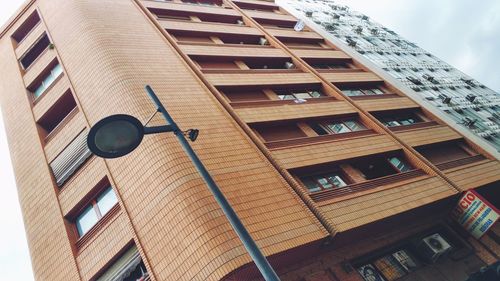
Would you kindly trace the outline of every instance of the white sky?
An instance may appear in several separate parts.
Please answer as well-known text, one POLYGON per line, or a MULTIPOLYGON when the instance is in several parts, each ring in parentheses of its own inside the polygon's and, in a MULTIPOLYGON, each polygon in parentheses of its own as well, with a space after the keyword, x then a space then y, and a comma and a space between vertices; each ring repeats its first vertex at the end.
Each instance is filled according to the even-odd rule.
MULTIPOLYGON (((465 72, 474 78, 495 90, 500 91, 500 74, 498 70, 500 63, 500 1, 496 0, 380 0, 338 0, 337 2, 349 5, 354 9, 366 14, 376 21, 394 30, 404 37, 465 72)), ((33 279, 25 235, 5 134, 2 115, 0 118, 0 194, 4 197, 0 212, 0 276, 4 280, 29 281, 33 279)), ((0 5, 0 25, 3 25, 24 1, 18 0, 3 0, 0 5)))

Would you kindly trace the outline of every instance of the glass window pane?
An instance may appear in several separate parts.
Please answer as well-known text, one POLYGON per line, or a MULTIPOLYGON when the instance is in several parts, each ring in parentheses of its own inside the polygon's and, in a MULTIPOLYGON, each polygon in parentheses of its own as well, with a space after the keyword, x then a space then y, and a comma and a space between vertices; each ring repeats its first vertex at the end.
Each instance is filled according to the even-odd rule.
POLYGON ((52 73, 55 78, 57 78, 62 72, 62 68, 60 64, 58 64, 53 68, 52 73))
POLYGON ((324 188, 322 189, 329 189, 333 187, 333 186, 326 178, 322 177, 318 178, 317 179, 318 183, 324 188))
POLYGON ((51 72, 43 81, 43 83, 47 89, 54 81, 55 79, 55 77, 51 72))
POLYGON ((396 121, 388 121, 386 122, 387 126, 391 127, 400 126, 401 124, 396 121))
POLYGON ((321 97, 321 93, 317 91, 311 91, 310 93, 312 97, 316 98, 321 97))
POLYGON ((282 100, 292 100, 296 98, 292 95, 278 95, 279 99, 282 100))
POLYGON ((353 131, 358 131, 366 129, 363 125, 355 121, 345 121, 344 123, 347 127, 353 131))
POLYGON ((385 93, 381 90, 377 88, 373 89, 372 88, 372 92, 377 95, 381 95, 385 93))
POLYGON ((35 99, 36 99, 42 95, 45 90, 46 89, 44 85, 43 84, 41 85, 37 88, 33 94, 35 99))
POLYGON ((87 232, 97 223, 98 219, 97 215, 93 208, 93 206, 90 206, 84 210, 83 213, 78 216, 76 220, 76 224, 79 235, 82 236, 87 232))
POLYGON ((343 93, 347 95, 348 96, 359 96, 364 94, 360 91, 362 90, 343 90, 343 93))
POLYGON ((117 203, 117 199, 115 194, 112 188, 110 187, 100 195, 97 199, 97 205, 100 211, 102 216, 103 216, 117 203))
POLYGON ((320 186, 316 183, 316 181, 309 179, 305 180, 304 181, 304 182, 309 192, 316 192, 321 190, 320 186))
POLYGON ((352 131, 346 126, 342 123, 334 123, 332 124, 328 124, 328 126, 332 132, 337 133, 344 133, 352 131))
POLYGON ((296 93, 294 94, 295 98, 300 99, 307 99, 311 98, 311 95, 308 93, 296 93))
POLYGON ((388 160, 401 172, 406 172, 411 170, 411 166, 403 161, 396 157, 392 157, 388 160))
POLYGON ((327 178, 337 187, 341 187, 346 186, 346 183, 339 177, 341 176, 336 175, 332 175, 327 178))

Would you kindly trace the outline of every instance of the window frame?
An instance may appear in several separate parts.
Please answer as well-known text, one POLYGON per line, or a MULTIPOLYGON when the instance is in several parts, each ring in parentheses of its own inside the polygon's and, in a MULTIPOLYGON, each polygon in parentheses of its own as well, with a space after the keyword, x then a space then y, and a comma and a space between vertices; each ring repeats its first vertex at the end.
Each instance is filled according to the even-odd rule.
POLYGON ((306 89, 304 90, 291 90, 286 93, 282 93, 276 92, 276 94, 279 100, 289 100, 308 99, 314 99, 319 98, 327 96, 323 94, 321 90, 317 89, 306 89), (296 96, 301 94, 306 94, 310 96, 308 97, 298 97, 296 96), (318 96, 313 96, 316 94, 318 96), (286 98, 288 97, 293 97, 291 98, 286 98))
POLYGON ((99 191, 94 195, 90 201, 83 205, 83 206, 75 215, 72 221, 75 228, 78 239, 80 239, 85 236, 92 231, 92 229, 96 227, 108 214, 112 213, 113 208, 115 208, 119 203, 118 198, 112 185, 107 182, 101 184, 105 187, 99 189, 99 191), (81 228, 79 225, 79 220, 82 216, 89 208, 93 211, 97 219, 92 226, 88 228, 85 232, 80 232, 81 228), (102 212, 98 205, 98 198, 104 194, 109 191, 112 191, 116 201, 107 211, 108 212, 102 213, 102 212))
POLYGON ((337 168, 332 170, 305 176, 299 178, 301 182, 302 182, 308 193, 313 193, 336 189, 344 187, 352 184, 352 180, 348 177, 342 169, 337 168), (325 188, 324 185, 319 182, 320 177, 326 180, 333 186, 329 188, 325 188), (335 178, 339 178, 343 185, 338 186, 330 179, 333 174, 335 178), (319 190, 313 190, 309 187, 308 182, 316 185, 319 190))
POLYGON ((64 72, 64 70, 60 62, 56 62, 47 73, 47 74, 43 76, 40 82, 35 85, 39 85, 35 87, 34 88, 33 86, 34 90, 30 90, 33 102, 37 102, 58 80, 59 78, 63 76, 64 72), (54 70, 56 70, 57 69, 61 70, 60 71, 57 75, 54 75, 54 70), (50 78, 48 77, 52 77, 50 83, 46 83, 47 78, 50 78), (38 95, 36 94, 38 90, 42 88, 43 86, 43 88, 38 95))
POLYGON ((325 135, 337 135, 362 131, 369 130, 367 126, 357 118, 344 118, 342 119, 326 120, 322 120, 318 122, 310 124, 310 125, 313 129, 318 135, 321 135, 313 128, 317 126, 322 129, 328 134, 325 135), (337 132, 330 128, 333 125, 340 125, 348 130, 347 132, 337 132), (363 128, 358 130, 353 130, 350 125, 345 124, 348 122, 352 122, 356 123, 358 127, 363 128))

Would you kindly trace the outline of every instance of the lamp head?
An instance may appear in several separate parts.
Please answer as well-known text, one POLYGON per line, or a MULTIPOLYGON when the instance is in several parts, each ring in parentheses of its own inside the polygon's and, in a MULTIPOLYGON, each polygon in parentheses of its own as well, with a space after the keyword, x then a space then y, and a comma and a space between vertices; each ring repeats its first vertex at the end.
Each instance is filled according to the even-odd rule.
POLYGON ((87 138, 87 144, 90 150, 96 155, 103 158, 117 158, 125 155, 131 152, 139 146, 144 136, 144 127, 138 119, 132 116, 121 114, 120 114, 107 117, 96 123, 91 129, 87 138))

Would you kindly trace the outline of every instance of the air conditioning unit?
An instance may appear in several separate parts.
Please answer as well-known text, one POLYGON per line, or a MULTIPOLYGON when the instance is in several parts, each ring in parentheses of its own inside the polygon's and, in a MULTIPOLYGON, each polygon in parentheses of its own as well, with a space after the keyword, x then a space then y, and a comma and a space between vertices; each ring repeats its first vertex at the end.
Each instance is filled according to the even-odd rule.
POLYGON ((434 234, 424 238, 417 244, 417 248, 421 255, 425 258, 432 262, 436 261, 442 256, 448 252, 453 248, 438 232, 434 234))
POLYGON ((285 68, 288 69, 294 69, 295 67, 295 65, 291 62, 286 62, 285 64, 285 68))
POLYGON ((269 45, 269 43, 267 39, 263 37, 262 36, 259 40, 259 44, 262 45, 269 45))

